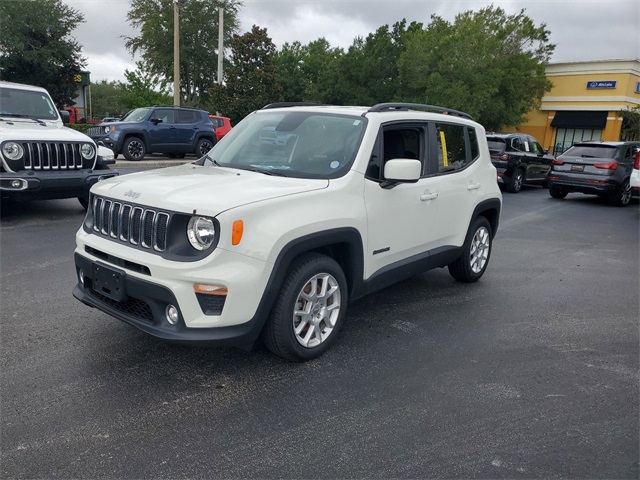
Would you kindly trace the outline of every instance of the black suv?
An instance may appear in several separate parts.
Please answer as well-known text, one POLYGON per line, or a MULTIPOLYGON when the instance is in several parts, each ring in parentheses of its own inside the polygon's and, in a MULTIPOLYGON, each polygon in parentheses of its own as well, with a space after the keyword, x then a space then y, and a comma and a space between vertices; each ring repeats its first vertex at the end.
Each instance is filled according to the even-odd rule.
POLYGON ((548 175, 548 184, 551 197, 561 199, 571 192, 578 192, 588 194, 595 194, 609 199, 614 205, 625 206, 629 204, 632 194, 630 179, 634 164, 635 157, 640 151, 640 142, 586 142, 574 144, 554 161, 552 168, 548 175))
POLYGON ((105 123, 89 128, 87 133, 95 142, 101 142, 113 151, 116 156, 122 153, 127 160, 140 160, 148 153, 157 152, 166 153, 174 157, 183 156, 188 153, 193 153, 199 157, 207 153, 216 142, 216 135, 209 118, 208 112, 196 109, 179 107, 154 106, 135 109, 126 114, 120 121, 105 123))
POLYGON ((497 168, 498 183, 506 188, 507 192, 518 193, 524 183, 539 183, 546 185, 546 176, 550 169, 554 157, 541 147, 534 137, 523 134, 488 134, 487 139, 492 163, 497 168))

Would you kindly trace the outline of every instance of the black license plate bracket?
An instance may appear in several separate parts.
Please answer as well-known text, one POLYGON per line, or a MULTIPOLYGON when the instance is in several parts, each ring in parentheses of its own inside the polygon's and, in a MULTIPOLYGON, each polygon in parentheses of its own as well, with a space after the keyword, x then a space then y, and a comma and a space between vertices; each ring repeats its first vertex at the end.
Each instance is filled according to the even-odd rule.
POLYGON ((127 299, 125 282, 126 278, 126 272, 122 270, 114 268, 96 261, 92 266, 93 280, 93 289, 97 292, 117 302, 125 302, 127 299))

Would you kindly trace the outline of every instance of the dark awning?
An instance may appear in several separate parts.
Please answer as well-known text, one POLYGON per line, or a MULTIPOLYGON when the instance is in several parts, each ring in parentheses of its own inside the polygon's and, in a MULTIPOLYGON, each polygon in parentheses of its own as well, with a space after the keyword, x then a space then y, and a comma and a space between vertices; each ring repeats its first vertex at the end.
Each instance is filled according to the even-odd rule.
POLYGON ((558 111, 551 123, 551 126, 557 128, 569 128, 592 129, 604 129, 607 120, 608 112, 604 111, 558 111))

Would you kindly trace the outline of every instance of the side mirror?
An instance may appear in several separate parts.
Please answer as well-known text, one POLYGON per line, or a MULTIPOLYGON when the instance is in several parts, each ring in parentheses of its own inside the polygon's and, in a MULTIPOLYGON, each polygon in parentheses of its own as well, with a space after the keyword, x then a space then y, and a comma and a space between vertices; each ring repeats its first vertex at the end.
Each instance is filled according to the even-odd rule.
POLYGON ((65 110, 60 110, 59 113, 64 124, 65 123, 70 123, 70 112, 65 110))
POLYGON ((384 165, 384 175, 385 181, 380 185, 384 188, 388 188, 398 183, 415 183, 420 179, 422 171, 422 165, 420 161, 415 159, 402 159, 401 158, 388 160, 384 165))

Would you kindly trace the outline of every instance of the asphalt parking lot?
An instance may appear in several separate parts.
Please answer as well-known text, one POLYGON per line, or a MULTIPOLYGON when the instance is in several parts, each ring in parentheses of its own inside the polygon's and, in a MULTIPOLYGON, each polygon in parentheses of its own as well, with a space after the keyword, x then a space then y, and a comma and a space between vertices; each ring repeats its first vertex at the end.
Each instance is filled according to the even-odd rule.
POLYGON ((37 202, 3 208, 0 226, 1 319, 1 474, 3 478, 625 478, 639 477, 639 334, 640 206, 637 198, 626 208, 611 207, 597 198, 572 193, 563 201, 551 199, 545 189, 525 187, 519 195, 505 194, 501 223, 487 273, 476 285, 457 284, 444 269, 427 272, 351 304, 340 339, 324 357, 304 364, 286 363, 263 350, 189 348, 163 343, 76 301, 71 294, 75 281, 73 261, 74 235, 84 215, 76 200, 37 202))

